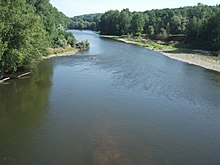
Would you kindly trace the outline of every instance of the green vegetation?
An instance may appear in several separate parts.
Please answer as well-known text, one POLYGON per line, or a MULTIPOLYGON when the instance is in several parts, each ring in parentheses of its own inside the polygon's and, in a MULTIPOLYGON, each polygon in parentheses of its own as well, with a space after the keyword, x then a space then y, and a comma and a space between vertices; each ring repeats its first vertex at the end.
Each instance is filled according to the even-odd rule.
POLYGON ((205 21, 203 19, 202 21, 197 19, 194 16, 187 32, 187 42, 191 44, 193 46, 197 48, 203 48, 207 50, 209 50, 216 51, 216 52, 220 51, 220 12, 218 12, 218 13, 209 19, 205 21))
POLYGON ((89 40, 85 40, 85 41, 78 42, 76 45, 76 47, 82 50, 86 50, 90 45, 88 41, 89 40))
POLYGON ((187 46, 187 48, 214 51, 218 53, 220 50, 220 5, 216 6, 208 6, 200 3, 196 6, 190 7, 185 7, 173 9, 152 10, 143 12, 131 12, 127 9, 122 10, 121 12, 117 10, 112 10, 108 11, 101 15, 100 22, 96 21, 96 31, 100 31, 101 35, 114 35, 118 36, 125 35, 129 34, 134 36, 134 38, 140 36, 144 36, 142 39, 149 39, 158 41, 158 40, 163 42, 158 45, 156 43, 149 40, 146 45, 152 46, 152 44, 157 45, 156 47, 160 47, 168 44, 166 43, 171 43, 171 46, 179 46, 180 43, 174 44, 170 41, 179 42, 183 45, 187 46))
POLYGON ((176 50, 177 47, 181 47, 179 48, 185 47, 185 45, 180 45, 180 43, 176 42, 168 42, 157 40, 152 40, 145 37, 147 36, 143 35, 135 36, 131 35, 113 36, 105 36, 105 35, 102 37, 106 38, 115 39, 113 40, 121 41, 134 44, 142 47, 146 47, 155 50, 176 50))
MULTIPOLYGON (((137 36, 143 33, 144 29, 144 23, 145 25, 144 17, 143 15, 139 13, 135 13, 132 17, 131 24, 131 28, 130 26, 131 30, 131 33, 137 35, 137 36)), ((122 26, 121 28, 123 28, 122 26)))
MULTIPOLYGON (((74 48, 77 44, 75 37, 70 33, 66 33, 66 28, 70 21, 70 19, 60 12, 54 7, 49 3, 49 0, 5 0, 0 2, 0 78, 6 73, 12 73, 16 71, 20 68, 32 67, 44 56, 48 56, 48 47, 55 48, 65 48, 70 46, 74 48)), ((80 48, 84 46, 89 46, 87 43, 81 46, 80 48)))
POLYGON ((80 16, 78 16, 71 18, 71 20, 68 26, 69 29, 73 29, 84 30, 86 29, 96 31, 100 28, 99 27, 100 18, 102 14, 98 13, 96 14, 88 14, 80 16))

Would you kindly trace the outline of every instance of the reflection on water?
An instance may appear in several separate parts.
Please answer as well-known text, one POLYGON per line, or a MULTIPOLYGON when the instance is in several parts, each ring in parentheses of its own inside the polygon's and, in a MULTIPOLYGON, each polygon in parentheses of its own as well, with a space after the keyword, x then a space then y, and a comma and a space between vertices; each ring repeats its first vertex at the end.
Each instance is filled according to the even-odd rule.
POLYGON ((0 139, 2 143, 0 147, 0 163, 7 164, 69 164, 92 165, 106 165, 179 164, 219 164, 220 144, 220 114, 219 110, 220 86, 220 74, 170 59, 152 51, 132 45, 125 44, 106 39, 100 39, 97 34, 87 31, 74 31, 75 36, 80 40, 88 39, 91 44, 90 51, 79 53, 75 56, 71 56, 53 59, 42 63, 33 75, 31 79, 14 81, 5 86, 0 86, 0 99, 4 101, 0 102, 0 139))
POLYGON ((0 140, 0 161, 5 160, 10 161, 6 164, 12 164, 16 162, 18 163, 20 158, 25 158, 25 153, 27 155, 33 144, 29 144, 29 140, 34 136, 35 129, 37 129, 41 123, 43 117, 48 110, 48 99, 50 91, 51 85, 52 67, 50 62, 42 62, 39 67, 34 70, 30 78, 13 81, 12 79, 9 84, 0 86, 0 133, 1 131, 0 140), (20 150, 23 152, 18 152, 20 150))

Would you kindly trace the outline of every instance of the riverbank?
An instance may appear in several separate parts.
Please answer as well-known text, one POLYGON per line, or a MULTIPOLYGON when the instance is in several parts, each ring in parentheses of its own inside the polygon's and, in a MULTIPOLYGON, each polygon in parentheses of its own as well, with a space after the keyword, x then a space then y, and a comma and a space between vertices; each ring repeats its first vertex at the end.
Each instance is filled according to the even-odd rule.
POLYGON ((194 65, 202 67, 206 69, 213 70, 219 72, 220 72, 220 57, 211 56, 208 52, 201 52, 185 49, 178 49, 171 45, 163 45, 152 41, 148 42, 139 42, 134 40, 130 40, 126 38, 122 38, 117 36, 111 36, 101 35, 102 38, 114 39, 115 40, 129 44, 132 44, 147 48, 154 51, 158 52, 167 57, 183 62, 194 65))
POLYGON ((206 69, 213 70, 219 72, 220 72, 220 58, 218 57, 211 56, 195 53, 197 54, 185 53, 175 53, 175 51, 158 51, 162 54, 172 59, 178 60, 182 62, 185 62, 189 64, 198 66, 202 67, 206 69))
POLYGON ((53 54, 43 57, 44 60, 57 57, 69 56, 74 55, 80 51, 79 49, 75 49, 67 52, 57 53, 58 54, 53 54))
POLYGON ((73 55, 79 52, 81 50, 77 48, 73 48, 63 49, 62 50, 59 48, 49 48, 48 51, 49 51, 49 55, 48 56, 44 56, 43 59, 45 59, 43 60, 52 58, 56 57, 60 57, 73 55))

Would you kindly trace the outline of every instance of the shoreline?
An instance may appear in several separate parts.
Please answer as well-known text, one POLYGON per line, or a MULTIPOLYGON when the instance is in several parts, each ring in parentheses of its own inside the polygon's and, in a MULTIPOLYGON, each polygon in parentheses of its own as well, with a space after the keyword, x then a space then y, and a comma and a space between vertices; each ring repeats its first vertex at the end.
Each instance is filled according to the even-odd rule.
POLYGON ((74 55, 80 51, 80 49, 76 49, 69 51, 55 54, 53 54, 43 57, 43 60, 45 60, 57 57, 61 57, 74 55))
MULTIPOLYGON (((207 69, 212 70, 218 72, 220 72, 220 58, 218 57, 206 55, 196 52, 194 53, 183 53, 185 52, 176 53, 175 50, 161 50, 148 47, 144 47, 146 48, 153 51, 157 52, 171 59, 173 59, 186 63, 197 66, 207 69)), ((119 37, 102 35, 102 36, 99 37, 111 39, 128 44, 133 44, 138 46, 142 46, 142 43, 127 40, 119 37)))
POLYGON ((201 67, 207 69, 218 72, 220 73, 220 61, 218 57, 209 56, 200 54, 182 53, 174 54, 176 53, 169 53, 162 51, 158 51, 158 52, 167 57, 171 59, 174 59, 182 62, 201 67))

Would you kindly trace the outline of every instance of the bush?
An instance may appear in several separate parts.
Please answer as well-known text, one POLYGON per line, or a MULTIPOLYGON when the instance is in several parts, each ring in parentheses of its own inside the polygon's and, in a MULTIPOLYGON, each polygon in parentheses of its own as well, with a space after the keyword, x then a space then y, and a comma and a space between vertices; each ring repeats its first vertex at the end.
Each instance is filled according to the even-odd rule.
POLYGON ((84 40, 86 41, 82 41, 78 43, 77 44, 77 48, 80 48, 82 50, 87 50, 88 49, 90 45, 88 41, 89 40, 84 40))

